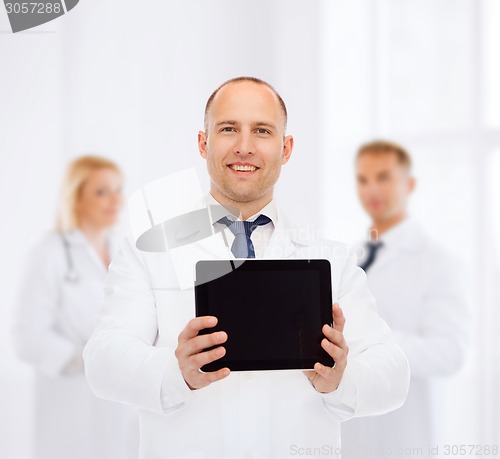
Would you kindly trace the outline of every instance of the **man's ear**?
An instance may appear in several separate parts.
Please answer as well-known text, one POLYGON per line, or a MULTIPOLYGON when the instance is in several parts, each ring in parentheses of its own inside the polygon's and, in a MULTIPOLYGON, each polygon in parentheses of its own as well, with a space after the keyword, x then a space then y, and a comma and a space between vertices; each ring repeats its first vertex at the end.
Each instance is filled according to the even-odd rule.
POLYGON ((206 133, 203 131, 199 131, 198 134, 198 146, 200 154, 205 160, 206 158, 206 153, 207 137, 206 133))
POLYGON ((284 137, 284 143, 282 155, 282 165, 286 164, 289 160, 293 150, 294 142, 293 136, 289 135, 284 137))
POLYGON ((408 189, 409 193, 412 193, 414 190, 416 186, 416 181, 415 177, 411 176, 410 175, 408 182, 408 189))

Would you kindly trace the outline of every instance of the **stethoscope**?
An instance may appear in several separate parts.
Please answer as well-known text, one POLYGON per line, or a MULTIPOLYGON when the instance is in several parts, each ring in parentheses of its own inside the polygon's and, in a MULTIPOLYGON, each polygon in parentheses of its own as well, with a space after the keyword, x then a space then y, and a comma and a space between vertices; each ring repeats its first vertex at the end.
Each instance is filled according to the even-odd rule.
POLYGON ((79 279, 79 276, 74 266, 73 257, 72 258, 69 242, 64 234, 60 233, 64 248, 67 267, 66 273, 64 277, 64 280, 70 283, 78 283, 79 279))

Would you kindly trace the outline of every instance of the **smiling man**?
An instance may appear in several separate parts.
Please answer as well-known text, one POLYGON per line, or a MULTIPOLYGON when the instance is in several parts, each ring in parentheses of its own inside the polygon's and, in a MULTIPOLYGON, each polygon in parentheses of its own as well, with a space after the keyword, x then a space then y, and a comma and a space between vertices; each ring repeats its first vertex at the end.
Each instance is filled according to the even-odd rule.
MULTIPOLYGON (((301 233, 283 215, 273 197, 274 187, 279 178, 282 166, 289 161, 293 148, 293 137, 286 134, 287 112, 283 100, 269 84, 256 78, 240 77, 224 83, 209 97, 205 111, 205 130, 198 133, 199 153, 206 161, 211 186, 206 202, 221 205, 228 210, 223 217, 211 222, 218 231, 223 231, 234 258, 326 258, 331 262, 334 328, 325 324, 321 330, 324 336, 321 345, 337 362, 332 368, 316 363, 310 371, 231 372, 227 367, 214 372, 201 372, 200 367, 225 355, 224 344, 229 338, 226 332, 199 334, 217 323, 217 317, 194 317, 194 289, 182 290, 176 280, 169 254, 141 253, 130 243, 125 244, 113 262, 106 282, 103 306, 95 331, 84 352, 88 382, 97 396, 134 405, 141 409, 141 459, 236 458, 292 458, 302 451, 317 451, 321 457, 340 457, 340 422, 351 417, 385 413, 402 405, 408 389, 409 369, 405 355, 393 339, 389 328, 377 314, 374 301, 367 288, 366 277, 344 245, 314 237, 303 239, 296 237, 301 233)), ((252 285, 244 294, 259 298, 267 293, 252 285)), ((207 254, 200 249, 199 260, 207 254)))

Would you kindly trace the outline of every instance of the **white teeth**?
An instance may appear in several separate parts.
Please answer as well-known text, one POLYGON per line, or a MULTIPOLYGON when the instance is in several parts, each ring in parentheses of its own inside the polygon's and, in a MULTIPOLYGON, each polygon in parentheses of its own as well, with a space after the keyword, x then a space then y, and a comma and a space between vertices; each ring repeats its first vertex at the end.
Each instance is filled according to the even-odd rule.
POLYGON ((240 171, 255 171, 256 169, 256 167, 249 165, 232 165, 230 166, 233 170, 240 171))

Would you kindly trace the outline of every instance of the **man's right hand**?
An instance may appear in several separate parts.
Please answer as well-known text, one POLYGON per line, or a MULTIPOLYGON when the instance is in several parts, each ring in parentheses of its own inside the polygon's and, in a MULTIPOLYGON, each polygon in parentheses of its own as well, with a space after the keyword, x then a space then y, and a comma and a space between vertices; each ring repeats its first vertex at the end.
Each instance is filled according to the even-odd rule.
POLYGON ((221 331, 203 335, 198 334, 200 330, 214 327, 217 323, 217 318, 213 316, 202 316, 190 320, 178 337, 178 345, 175 351, 175 355, 178 361, 179 367, 186 382, 190 389, 194 390, 201 388, 226 377, 230 374, 229 368, 223 368, 215 372, 208 372, 204 373, 200 371, 201 367, 224 356, 226 351, 222 345, 208 351, 202 352, 205 349, 223 343, 227 340, 227 333, 221 331))

